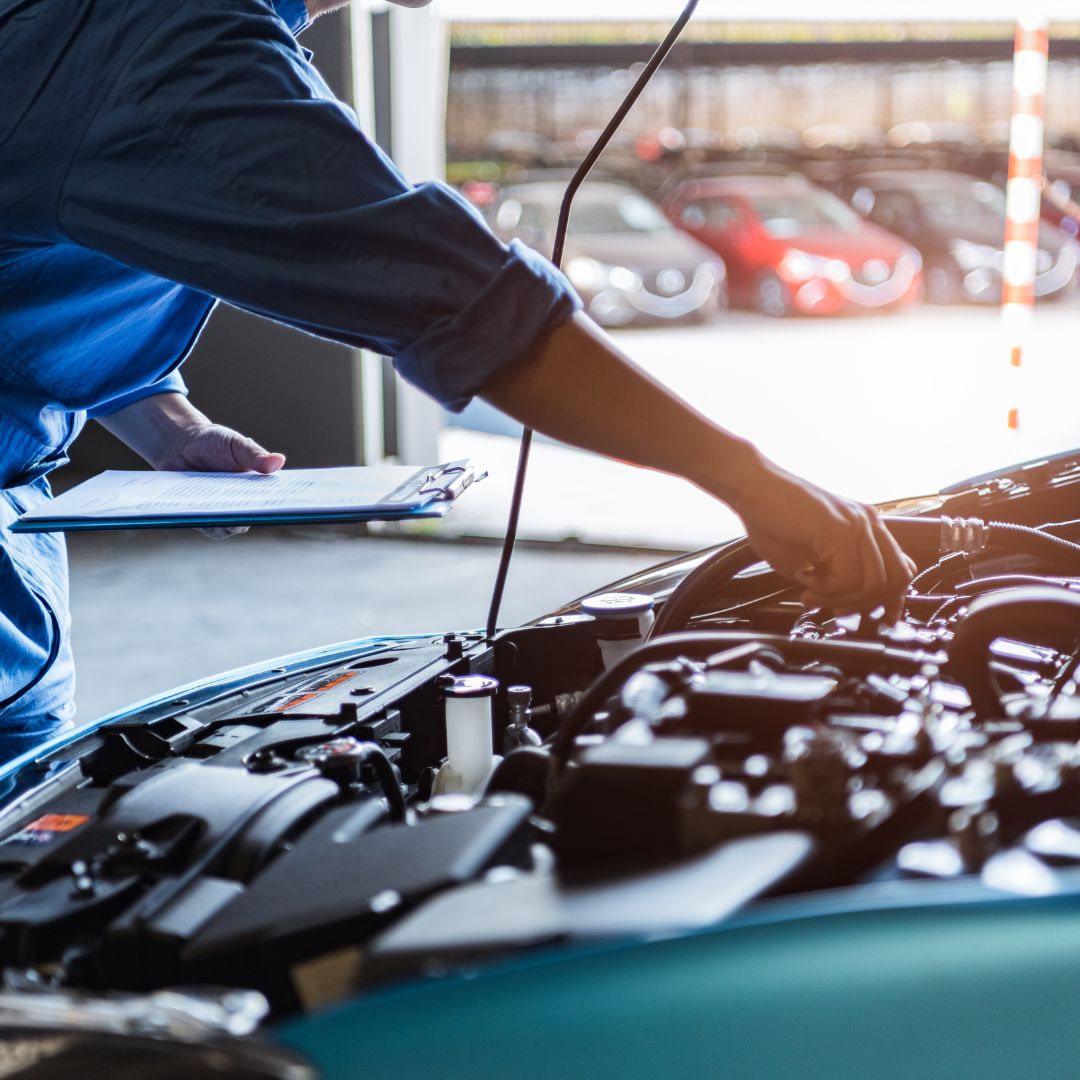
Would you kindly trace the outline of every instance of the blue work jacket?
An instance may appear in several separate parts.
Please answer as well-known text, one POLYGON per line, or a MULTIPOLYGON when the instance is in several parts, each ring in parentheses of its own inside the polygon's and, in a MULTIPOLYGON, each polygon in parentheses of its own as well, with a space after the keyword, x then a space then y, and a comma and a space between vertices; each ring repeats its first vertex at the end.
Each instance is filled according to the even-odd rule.
POLYGON ((0 572, 0 758, 41 736, 72 713, 73 673, 67 639, 67 581, 63 544, 57 536, 10 534, 9 525, 25 508, 49 497, 45 474, 60 464, 87 417, 108 414, 148 394, 185 390, 178 371, 217 299, 327 338, 392 356, 399 374, 451 409, 460 407, 497 372, 522 358, 541 335, 571 314, 580 304, 566 280, 545 260, 517 244, 503 245, 462 198, 439 182, 412 186, 362 133, 353 112, 333 96, 294 37, 307 17, 300 0, 0 0, 0 572))

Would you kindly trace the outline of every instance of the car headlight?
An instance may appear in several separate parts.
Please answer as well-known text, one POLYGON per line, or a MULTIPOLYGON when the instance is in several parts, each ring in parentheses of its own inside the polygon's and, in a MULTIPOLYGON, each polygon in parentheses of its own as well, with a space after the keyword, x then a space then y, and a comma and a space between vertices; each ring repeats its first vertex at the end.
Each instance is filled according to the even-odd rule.
POLYGON ((954 240, 950 245, 950 251, 960 267, 966 271, 982 268, 992 269, 1001 271, 1005 255, 1001 249, 988 245, 977 244, 962 240, 954 240))
POLYGON ((828 259, 825 268, 825 276, 835 283, 840 283, 847 280, 851 277, 851 269, 848 263, 841 259, 828 259))
POLYGON ((625 291, 634 291, 641 288, 643 284, 642 276, 635 271, 626 267, 619 266, 610 269, 608 276, 608 283, 613 287, 625 291))
POLYGON ((798 249, 792 248, 787 251, 781 260, 779 266, 782 275, 792 280, 802 280, 818 276, 831 276, 830 267, 835 263, 839 264, 850 274, 848 266, 840 260, 830 259, 826 257, 807 253, 798 249))
POLYGON ((582 256, 578 256, 571 259, 566 266, 566 274, 571 282, 577 289, 588 292, 595 292, 607 286, 610 279, 611 269, 604 264, 594 259, 582 256))
POLYGON ((722 259, 717 258, 712 260, 706 264, 711 270, 717 282, 724 282, 728 275, 726 264, 722 259))
POLYGON ((922 269, 923 261, 921 254, 917 249, 909 248, 903 252, 898 261, 902 260, 916 272, 922 269))

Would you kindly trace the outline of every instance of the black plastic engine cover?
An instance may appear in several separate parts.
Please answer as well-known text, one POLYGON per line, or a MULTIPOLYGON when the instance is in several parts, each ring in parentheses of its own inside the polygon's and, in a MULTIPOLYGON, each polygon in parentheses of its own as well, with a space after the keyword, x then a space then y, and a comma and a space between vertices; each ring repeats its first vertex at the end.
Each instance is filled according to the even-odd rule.
POLYGON ((147 890, 167 890, 192 866, 206 860, 205 873, 219 873, 236 888, 273 852, 276 846, 323 806, 339 797, 338 786, 315 773, 265 776, 186 762, 164 764, 113 783, 88 814, 45 815, 2 841, 16 852, 27 850, 20 837, 42 839, 21 871, 0 886, 0 956, 23 963, 52 960, 74 934, 97 935, 112 920, 146 901, 147 890), (36 827, 54 820, 64 820, 55 830, 36 827), (246 826, 230 839, 232 829, 250 817, 246 826))
POLYGON ((566 770, 552 800, 550 815, 557 828, 554 844, 561 866, 592 865, 599 862, 676 856, 680 850, 680 800, 696 769, 712 761, 711 746, 704 739, 664 738, 643 745, 613 741, 583 750, 574 764, 566 770))
MULTIPOLYGON (((194 860, 206 853, 238 820, 289 782, 281 775, 257 775, 240 770, 190 762, 178 762, 159 766, 117 781, 108 788, 95 817, 62 842, 49 849, 47 858, 38 862, 32 875, 25 875, 22 884, 32 887, 57 872, 65 873, 74 860, 92 861, 109 850, 119 834, 136 835, 167 821, 189 820, 197 825, 197 834, 187 857, 194 860)), ((335 785, 313 778, 312 784, 323 800, 336 796, 335 785)), ((281 820, 280 829, 286 832, 293 822, 281 820)), ((311 810, 306 799, 298 815, 311 810)))
POLYGON ((245 985, 263 991, 278 1008, 295 1004, 290 965, 344 945, 361 941, 440 889, 473 881, 488 868, 498 865, 528 865, 531 803, 517 796, 496 796, 470 810, 428 817, 413 825, 387 825, 358 833, 348 828, 344 810, 333 811, 260 874, 248 888, 197 933, 181 957, 186 981, 234 981, 242 971, 245 985))

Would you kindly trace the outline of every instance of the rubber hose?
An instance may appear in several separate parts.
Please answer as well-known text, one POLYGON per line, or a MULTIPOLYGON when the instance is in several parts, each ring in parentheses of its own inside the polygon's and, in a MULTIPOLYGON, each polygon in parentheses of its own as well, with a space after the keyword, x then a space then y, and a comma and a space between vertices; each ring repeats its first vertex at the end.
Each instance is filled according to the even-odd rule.
POLYGON ((408 822, 408 810, 398 777, 391 761, 381 747, 374 743, 364 743, 364 762, 372 767, 387 800, 390 819, 402 823, 408 822))
POLYGON ((700 564, 679 583, 665 602, 646 639, 650 641, 667 634, 683 630, 695 613, 700 600, 740 572, 761 561, 748 539, 741 538, 727 544, 700 564))
POLYGON ((1025 641, 1030 636, 1043 641, 1048 633, 1059 633, 1080 638, 1080 595, 1064 589, 1047 586, 1032 586, 983 596, 973 599, 966 617, 957 628, 947 651, 949 672, 967 691, 978 717, 1000 716, 1002 709, 1000 696, 990 673, 990 644, 1003 635, 1025 641))
MULTIPOLYGON (((978 524, 985 527, 988 547, 993 550, 1021 552, 1042 558, 1080 573, 1080 545, 1031 527, 1017 524, 992 521, 978 524)), ((926 518, 886 517, 881 519, 901 545, 928 546, 929 539, 941 537, 942 518, 926 518)))
POLYGON ((990 523, 991 548, 1000 548, 1018 551, 1055 562, 1073 572, 1080 573, 1080 545, 1056 536, 1029 527, 1008 523, 990 523))

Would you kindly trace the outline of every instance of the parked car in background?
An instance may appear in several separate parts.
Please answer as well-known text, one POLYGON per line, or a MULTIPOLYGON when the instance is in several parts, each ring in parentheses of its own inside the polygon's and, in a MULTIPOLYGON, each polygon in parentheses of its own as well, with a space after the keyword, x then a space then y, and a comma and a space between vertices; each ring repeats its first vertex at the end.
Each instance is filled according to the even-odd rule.
MULTIPOLYGON (((1080 233, 1080 153, 1049 147, 1043 153, 1044 182, 1041 213, 1044 219, 1075 239, 1080 233)), ((1003 187, 1007 181, 1009 162, 1008 146, 1006 145, 984 152, 970 171, 991 182, 1003 187)))
MULTIPOLYGON (((725 265, 713 252, 673 227, 654 203, 628 185, 613 182, 589 181, 582 186, 574 202, 562 267, 582 298, 588 312, 600 325, 610 327, 682 319, 705 321, 726 306, 725 265)), ((516 184, 503 188, 489 212, 489 221, 504 241, 515 238, 549 256, 566 182, 551 180, 516 184)))
POLYGON ((837 197, 797 176, 739 175, 687 181, 667 197, 662 205, 669 219, 720 254, 728 267, 731 302, 754 307, 768 315, 831 314, 846 310, 898 307, 919 298, 921 257, 908 243, 859 217, 837 197))
POLYGON ((500 131, 489 134, 484 143, 484 154, 498 161, 527 168, 546 168, 559 167, 565 164, 565 157, 557 145, 550 139, 538 133, 529 131, 500 131))
MULTIPOLYGON (((923 257, 926 298, 934 303, 997 303, 1001 299, 1005 225, 1005 195, 998 186, 968 175, 938 170, 902 171, 886 170, 848 177, 840 189, 853 208, 871 221, 898 234, 919 249, 923 257)), ((1058 229, 1045 222, 1040 225, 1035 292, 1039 298, 1058 297, 1073 287, 1078 263, 1078 245, 1058 229)))
POLYGON ((1075 173, 1052 175, 1048 171, 1041 204, 1041 211, 1043 218, 1060 229, 1070 237, 1077 238, 1080 234, 1080 177, 1075 173))

